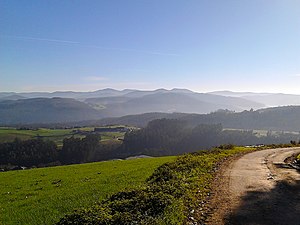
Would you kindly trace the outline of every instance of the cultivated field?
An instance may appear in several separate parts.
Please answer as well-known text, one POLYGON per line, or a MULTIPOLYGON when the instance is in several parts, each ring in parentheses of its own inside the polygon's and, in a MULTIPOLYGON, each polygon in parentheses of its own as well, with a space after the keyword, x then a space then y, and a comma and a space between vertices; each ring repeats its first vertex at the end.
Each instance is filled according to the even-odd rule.
POLYGON ((152 158, 138 159, 119 161, 113 161, 74 165, 46 168, 34 169, 22 171, 13 171, 0 173, 0 224, 52 224, 67 213, 71 213, 76 208, 86 207, 106 198, 110 195, 119 191, 131 189, 141 185, 153 172, 159 166, 176 158, 174 157, 161 157, 157 158, 152 158))
MULTIPOLYGON (((84 131, 85 132, 89 132, 94 130, 94 127, 89 127, 70 129, 49 129, 41 128, 34 130, 22 130, 14 128, 0 127, 0 143, 13 141, 16 137, 22 140, 26 140, 34 138, 41 138, 51 140, 55 142, 58 146, 62 146, 63 139, 71 137, 71 136, 83 138, 85 135, 84 131)), ((117 141, 123 138, 125 133, 126 132, 102 132, 101 135, 101 140, 102 142, 114 140, 117 141)))

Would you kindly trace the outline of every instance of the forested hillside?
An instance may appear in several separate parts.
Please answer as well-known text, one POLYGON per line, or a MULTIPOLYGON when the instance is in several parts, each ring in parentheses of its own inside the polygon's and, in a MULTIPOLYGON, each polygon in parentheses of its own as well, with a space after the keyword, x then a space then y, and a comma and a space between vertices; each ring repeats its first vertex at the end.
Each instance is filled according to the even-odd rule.
POLYGON ((158 156, 163 155, 176 155, 213 147, 225 144, 244 145, 271 144, 288 143, 292 140, 298 143, 300 138, 299 134, 286 134, 274 135, 268 134, 265 136, 258 136, 251 130, 247 131, 233 130, 224 130, 221 124, 201 124, 197 123, 191 124, 184 120, 170 119, 160 119, 158 120, 153 120, 144 128, 127 133, 125 136, 123 144, 119 149, 120 155, 138 155, 142 154, 158 156))
POLYGON ((285 131, 293 131, 297 132, 300 131, 300 110, 300 106, 287 106, 283 107, 268 108, 257 110, 246 110, 240 113, 227 110, 219 110, 215 112, 207 114, 196 114, 174 113, 169 114, 167 113, 150 113, 137 115, 133 115, 116 118, 109 118, 98 121, 98 123, 102 125, 109 124, 126 124, 141 127, 145 127, 150 120, 163 118, 174 119, 178 119, 183 120, 190 124, 221 124, 225 128, 231 128, 251 130, 253 129, 262 130, 285 131))

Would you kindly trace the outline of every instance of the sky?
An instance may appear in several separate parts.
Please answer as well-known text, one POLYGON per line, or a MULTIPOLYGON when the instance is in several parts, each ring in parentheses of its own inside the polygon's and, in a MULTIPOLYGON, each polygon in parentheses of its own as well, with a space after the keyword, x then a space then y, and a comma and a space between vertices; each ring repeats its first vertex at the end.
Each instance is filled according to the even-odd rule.
POLYGON ((91 91, 106 88, 124 89, 130 88, 147 90, 161 88, 186 88, 199 92, 220 90, 287 93, 300 94, 300 0, 121 0, 48 0, 0 0, 0 92, 63 91, 91 91))

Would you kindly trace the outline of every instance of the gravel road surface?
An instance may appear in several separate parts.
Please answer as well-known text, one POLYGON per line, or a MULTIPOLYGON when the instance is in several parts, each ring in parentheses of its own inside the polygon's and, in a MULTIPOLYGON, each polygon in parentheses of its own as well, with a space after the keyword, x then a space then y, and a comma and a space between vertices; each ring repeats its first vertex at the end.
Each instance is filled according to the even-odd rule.
POLYGON ((214 207, 213 214, 208 224, 225 225, 254 225, 258 224, 263 225, 300 225, 300 172, 290 167, 286 159, 294 154, 300 153, 300 148, 289 148, 287 149, 271 149, 253 152, 245 155, 238 159, 232 162, 222 171, 218 181, 218 187, 213 201, 214 207))

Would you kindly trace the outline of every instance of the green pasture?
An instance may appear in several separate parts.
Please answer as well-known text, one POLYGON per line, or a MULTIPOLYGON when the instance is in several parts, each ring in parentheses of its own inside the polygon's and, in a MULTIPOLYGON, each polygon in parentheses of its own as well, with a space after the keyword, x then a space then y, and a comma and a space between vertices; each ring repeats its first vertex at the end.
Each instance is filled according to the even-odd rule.
POLYGON ((151 158, 101 162, 85 164, 54 167, 48 168, 33 169, 21 171, 12 171, 0 173, 0 224, 10 225, 19 224, 52 224, 56 222, 67 213, 71 213, 76 208, 86 207, 106 198, 112 194, 122 190, 127 190, 135 188, 144 183, 145 179, 151 175, 156 168, 165 163, 174 160, 176 157, 160 157, 158 158, 151 158))

